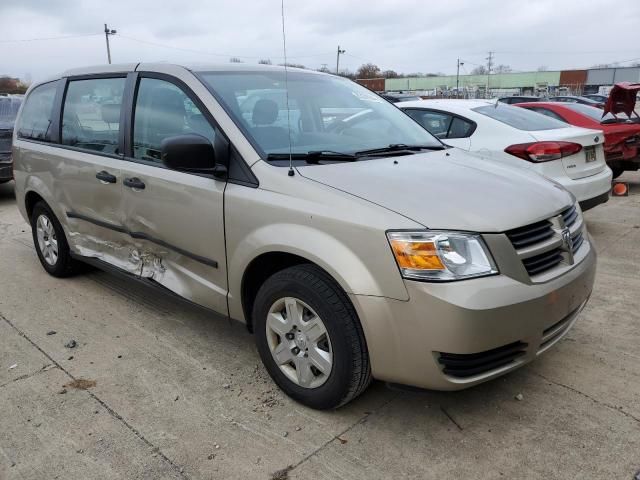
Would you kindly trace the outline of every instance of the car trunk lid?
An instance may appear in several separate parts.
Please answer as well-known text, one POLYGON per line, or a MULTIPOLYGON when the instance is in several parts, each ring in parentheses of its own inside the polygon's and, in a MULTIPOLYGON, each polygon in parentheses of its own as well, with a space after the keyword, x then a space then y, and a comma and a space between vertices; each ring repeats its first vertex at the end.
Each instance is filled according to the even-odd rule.
POLYGON ((570 142, 579 144, 583 147, 578 153, 564 157, 561 159, 564 170, 568 177, 572 179, 578 179, 594 175, 602 171, 606 167, 605 158, 603 147, 604 134, 600 131, 574 127, 547 130, 534 131, 528 132, 538 141, 557 141, 570 142))

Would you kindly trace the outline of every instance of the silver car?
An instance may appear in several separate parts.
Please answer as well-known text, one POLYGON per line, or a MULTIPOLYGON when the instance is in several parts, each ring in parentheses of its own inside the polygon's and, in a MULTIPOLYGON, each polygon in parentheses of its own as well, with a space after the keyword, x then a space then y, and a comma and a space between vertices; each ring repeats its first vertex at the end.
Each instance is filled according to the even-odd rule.
POLYGON ((135 279, 242 322, 254 333, 260 355, 273 380, 294 399, 313 408, 336 408, 364 392, 372 378, 440 390, 462 389, 502 375, 536 358, 566 334, 591 295, 597 259, 579 207, 566 189, 530 173, 481 161, 444 145, 389 102, 349 80, 315 72, 267 66, 231 65, 188 68, 164 64, 129 64, 72 70, 30 88, 14 132, 15 185, 20 212, 31 223, 36 251, 44 269, 58 278, 73 274, 81 263, 90 263, 135 279))

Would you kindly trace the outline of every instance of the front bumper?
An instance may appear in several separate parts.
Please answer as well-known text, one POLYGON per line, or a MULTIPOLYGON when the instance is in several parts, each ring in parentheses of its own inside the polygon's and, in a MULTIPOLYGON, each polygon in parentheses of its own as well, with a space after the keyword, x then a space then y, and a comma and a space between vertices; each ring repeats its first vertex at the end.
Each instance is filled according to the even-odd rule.
POLYGON ((581 262, 559 277, 544 283, 526 284, 503 275, 448 283, 428 283, 405 281, 410 297, 408 302, 379 297, 350 295, 363 324, 371 361, 373 376, 380 380, 439 390, 458 390, 489 380, 517 368, 534 359, 563 337, 572 326, 588 299, 593 287, 596 265, 596 254, 589 237, 589 251, 581 262), (444 372, 446 367, 440 362, 441 352, 460 357, 490 351, 514 344, 523 345, 519 354, 513 361, 485 372, 463 377, 452 376, 444 372))

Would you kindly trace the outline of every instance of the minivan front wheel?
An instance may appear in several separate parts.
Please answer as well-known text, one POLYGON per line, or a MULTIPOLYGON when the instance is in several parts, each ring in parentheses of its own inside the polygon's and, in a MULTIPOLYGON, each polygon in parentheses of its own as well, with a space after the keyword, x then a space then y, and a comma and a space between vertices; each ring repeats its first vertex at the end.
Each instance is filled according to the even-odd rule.
POLYGON ((264 364, 273 379, 283 391, 296 400, 313 408, 323 409, 336 408, 350 401, 364 391, 369 384, 371 375, 365 340, 357 315, 347 296, 331 277, 318 267, 311 265, 298 265, 278 272, 268 279, 259 290, 254 304, 253 317, 258 349, 264 364))
POLYGON ((53 276, 58 277, 66 277, 72 275, 75 271, 78 264, 71 256, 68 244, 62 227, 48 205, 41 201, 34 206, 31 216, 31 224, 34 243, 38 257, 44 269, 53 276))

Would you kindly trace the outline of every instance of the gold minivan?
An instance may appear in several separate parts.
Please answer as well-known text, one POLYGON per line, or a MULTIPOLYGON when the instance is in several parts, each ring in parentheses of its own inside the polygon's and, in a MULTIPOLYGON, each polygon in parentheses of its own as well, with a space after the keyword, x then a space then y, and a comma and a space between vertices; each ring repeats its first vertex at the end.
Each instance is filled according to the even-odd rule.
POLYGON ((14 175, 19 209, 32 228, 36 251, 44 269, 56 277, 69 276, 84 262, 118 272, 247 324, 254 334, 263 363, 276 383, 292 398, 314 408, 336 408, 363 392, 372 378, 432 389, 451 390, 472 386, 510 371, 538 357, 567 333, 592 292, 597 257, 575 198, 563 188, 537 175, 486 162, 444 145, 393 105, 350 80, 311 71, 247 64, 187 68, 168 64, 127 64, 73 70, 31 87, 20 111, 13 138, 14 175))

